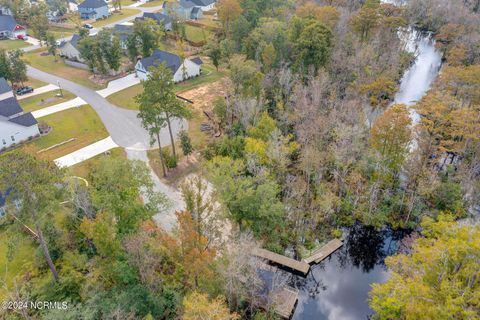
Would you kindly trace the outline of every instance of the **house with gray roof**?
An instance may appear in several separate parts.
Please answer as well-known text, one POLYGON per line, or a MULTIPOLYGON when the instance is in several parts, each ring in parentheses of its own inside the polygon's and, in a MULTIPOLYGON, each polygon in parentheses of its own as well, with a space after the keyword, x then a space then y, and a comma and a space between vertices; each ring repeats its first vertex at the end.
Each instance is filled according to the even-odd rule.
POLYGON ((183 81, 200 75, 201 72, 200 65, 189 59, 182 60, 178 55, 168 52, 156 49, 151 56, 139 60, 136 65, 135 69, 137 76, 140 80, 147 80, 148 78, 150 68, 158 66, 163 63, 167 68, 171 70, 173 76, 172 79, 175 83, 183 81))
POLYGON ((30 139, 40 134, 37 121, 30 112, 24 113, 22 109, 14 95, 12 90, 4 78, 0 78, 0 151, 11 146, 30 139))
POLYGON ((80 35, 78 34, 74 34, 70 40, 61 42, 58 48, 60 56, 73 61, 77 61, 82 62, 84 61, 81 56, 80 52, 78 48, 78 43, 81 39, 80 35))
POLYGON ((27 31, 25 27, 18 24, 17 23, 13 16, 1 14, 0 17, 0 37, 6 37, 12 39, 16 39, 20 36, 24 36, 23 37, 27 35, 27 31))
POLYGON ((113 32, 113 34, 117 36, 119 39, 121 48, 125 51, 128 47, 128 39, 134 32, 134 28, 133 24, 129 23, 125 23, 123 24, 118 24, 114 25, 113 32))
POLYGON ((107 18, 110 14, 107 2, 103 0, 86 0, 78 5, 78 11, 80 14, 80 18, 88 20, 92 19, 96 20, 100 19, 107 18))
POLYGON ((215 7, 216 0, 180 0, 172 4, 172 8, 175 16, 182 20, 199 20, 203 16, 203 12, 211 10, 215 7))
POLYGON ((171 31, 172 29, 172 18, 169 16, 162 13, 155 13, 145 12, 142 17, 138 17, 134 20, 136 21, 141 20, 146 20, 144 19, 149 18, 153 20, 158 24, 163 24, 165 31, 171 31))

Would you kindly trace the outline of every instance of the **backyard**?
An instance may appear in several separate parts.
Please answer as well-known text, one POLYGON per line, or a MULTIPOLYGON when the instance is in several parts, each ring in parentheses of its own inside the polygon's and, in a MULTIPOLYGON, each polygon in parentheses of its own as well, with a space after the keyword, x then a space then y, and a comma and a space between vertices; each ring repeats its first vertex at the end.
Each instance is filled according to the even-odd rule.
POLYGON ((45 49, 39 49, 31 52, 27 53, 23 56, 26 62, 32 66, 45 72, 52 73, 64 78, 85 86, 95 90, 102 89, 102 86, 90 80, 91 73, 87 70, 72 67, 66 64, 61 58, 57 58, 56 62, 54 56, 48 55, 45 49))
POLYGON ((82 148, 107 137, 108 133, 105 128, 101 120, 93 109, 88 104, 80 107, 70 109, 55 113, 45 117, 38 119, 39 123, 45 123, 52 127, 52 131, 47 135, 32 142, 36 150, 39 157, 52 160, 60 157, 82 148), (38 153, 38 151, 69 140, 76 139, 47 151, 38 153))

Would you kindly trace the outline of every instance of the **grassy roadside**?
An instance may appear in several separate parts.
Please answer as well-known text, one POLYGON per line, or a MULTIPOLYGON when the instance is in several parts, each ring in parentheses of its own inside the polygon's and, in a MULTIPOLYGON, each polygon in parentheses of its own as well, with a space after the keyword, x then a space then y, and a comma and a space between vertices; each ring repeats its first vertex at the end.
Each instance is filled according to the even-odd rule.
POLYGON ((87 70, 72 67, 66 64, 63 60, 58 57, 56 62, 54 57, 50 55, 41 55, 46 53, 46 49, 40 49, 24 54, 23 57, 27 63, 36 68, 45 72, 52 73, 59 76, 90 88, 95 90, 102 89, 102 86, 90 80, 91 73, 87 70))
POLYGON ((24 111, 28 112, 37 110, 65 102, 75 98, 75 95, 65 90, 62 90, 63 94, 63 97, 58 97, 59 90, 55 90, 48 92, 20 100, 19 101, 20 104, 24 110, 24 111))
POLYGON ((70 109, 55 113, 37 120, 41 123, 45 123, 52 127, 52 131, 47 135, 33 141, 34 151, 44 149, 68 140, 74 138, 75 140, 47 151, 36 154, 41 158, 53 160, 89 145, 100 140, 105 138, 109 135, 101 120, 93 109, 88 104, 80 107, 70 109))
POLYGON ((101 154, 73 166, 68 169, 69 174, 72 175, 87 178, 92 168, 96 166, 101 159, 109 158, 107 159, 120 158, 126 158, 126 153, 122 148, 118 147, 110 150, 107 154, 101 154))
POLYGON ((30 46, 31 44, 25 41, 21 40, 13 40, 7 39, 9 40, 0 40, 0 49, 3 49, 8 51, 11 50, 18 49, 30 46))

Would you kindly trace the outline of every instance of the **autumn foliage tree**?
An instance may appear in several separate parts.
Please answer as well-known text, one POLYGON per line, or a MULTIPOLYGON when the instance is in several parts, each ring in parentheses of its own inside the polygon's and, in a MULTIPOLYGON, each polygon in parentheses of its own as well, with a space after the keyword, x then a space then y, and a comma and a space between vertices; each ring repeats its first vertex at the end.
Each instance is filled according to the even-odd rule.
POLYGON ((391 173, 395 176, 399 172, 408 152, 408 147, 411 141, 411 121, 407 107, 401 104, 392 106, 381 115, 377 120, 371 130, 370 145, 380 156, 381 160, 380 167, 382 171, 391 173))
POLYGON ((196 291, 194 291, 185 297, 183 303, 184 311, 182 319, 187 320, 202 320, 206 319, 213 320, 235 320, 240 319, 238 315, 234 313, 232 314, 227 306, 224 298, 220 296, 213 299, 209 299, 207 295, 196 291))
POLYGON ((402 254, 387 258, 386 263, 391 271, 389 279, 385 284, 374 284, 371 294, 370 305, 376 313, 375 319, 464 319, 477 318, 480 305, 479 295, 480 291, 480 283, 478 279, 478 268, 480 257, 480 226, 476 225, 462 224, 454 222, 452 216, 441 216, 437 222, 429 218, 425 218, 422 224, 424 238, 417 239, 414 244, 412 253, 408 255, 402 254))

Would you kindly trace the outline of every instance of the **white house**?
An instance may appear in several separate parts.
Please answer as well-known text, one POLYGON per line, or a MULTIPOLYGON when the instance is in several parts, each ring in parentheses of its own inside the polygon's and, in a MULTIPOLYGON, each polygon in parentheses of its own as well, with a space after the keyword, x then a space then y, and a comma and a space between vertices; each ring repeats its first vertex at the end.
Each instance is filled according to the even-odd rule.
POLYGON ((183 63, 182 60, 178 55, 164 51, 156 49, 151 56, 142 59, 138 61, 135 67, 136 74, 140 80, 147 80, 148 76, 148 71, 150 67, 156 67, 162 63, 163 63, 172 71, 174 83, 179 82, 201 75, 201 60, 196 60, 184 59, 183 63))
POLYGON ((14 96, 10 87, 4 78, 0 78, 0 98, 1 96, 0 105, 0 150, 30 139, 40 134, 37 121, 30 112, 24 113, 18 102, 14 96))
POLYGON ((27 34, 27 32, 26 28, 18 24, 17 23, 13 16, 0 14, 0 36, 7 37, 13 39, 17 39, 18 36, 23 36, 24 38, 27 34))
POLYGON ((202 16, 204 11, 212 10, 215 6, 215 0, 180 0, 177 2, 172 2, 171 6, 176 17, 182 20, 199 20, 202 16))
POLYGON ((68 59, 71 60, 83 62, 83 60, 81 57, 80 52, 78 49, 78 43, 81 38, 79 34, 74 34, 71 39, 72 40, 66 41, 62 41, 59 46, 59 55, 68 59))

